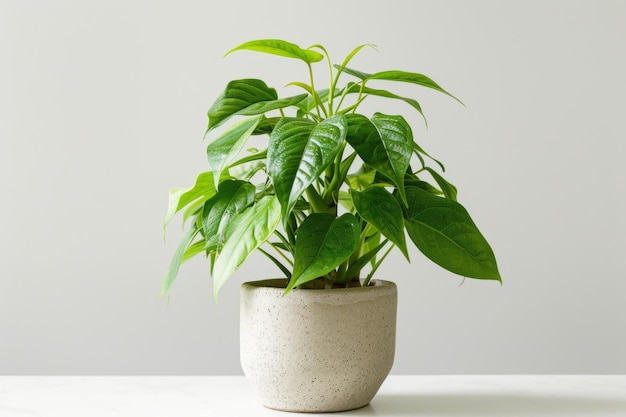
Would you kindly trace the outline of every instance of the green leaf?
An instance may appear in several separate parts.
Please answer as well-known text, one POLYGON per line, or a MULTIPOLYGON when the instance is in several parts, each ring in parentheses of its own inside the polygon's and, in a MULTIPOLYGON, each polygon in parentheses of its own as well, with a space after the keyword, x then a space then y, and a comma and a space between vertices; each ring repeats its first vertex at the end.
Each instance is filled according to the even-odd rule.
POLYGON ((220 135, 212 142, 207 147, 207 156, 208 162, 214 174, 214 179, 216 188, 222 172, 228 165, 239 153, 250 136, 261 120, 262 116, 256 117, 244 120, 234 125, 220 135))
POLYGON ((431 168, 427 167, 424 167, 424 170, 428 171, 440 187, 445 197, 455 201, 457 201, 457 188, 442 177, 441 175, 431 168))
POLYGON ((270 111, 284 108, 294 106, 299 103, 306 99, 307 94, 302 94, 294 96, 280 99, 255 103, 241 110, 236 113, 238 115, 258 115, 263 114, 270 111))
POLYGON ((400 249, 408 261, 410 261, 407 249, 404 230, 403 213, 401 206, 393 195, 384 188, 375 186, 368 188, 362 192, 351 190, 353 201, 358 214, 366 221, 380 231, 382 235, 388 239, 400 249))
POLYGON ((409 236, 421 252, 438 265, 454 273, 471 278, 488 279, 501 281, 494 254, 491 248, 476 226, 463 206, 452 200, 435 196, 419 187, 410 186, 406 188, 408 207, 405 211, 405 224, 409 236))
POLYGON ((229 82, 224 90, 209 109, 208 114, 209 122, 207 132, 220 125, 232 116, 238 114, 256 103, 269 102, 277 100, 278 96, 276 90, 267 86, 264 81, 256 79, 241 79, 229 82))
POLYGON ((271 54, 291 58, 299 59, 307 63, 311 63, 320 61, 323 59, 323 55, 315 51, 304 49, 295 44, 283 40, 273 39, 264 39, 246 42, 232 49, 224 55, 225 56, 237 50, 247 50, 271 54))
POLYGON ((337 74, 335 80, 335 84, 336 86, 336 81, 339 77, 340 74, 345 70, 347 65, 356 54, 363 48, 368 46, 374 48, 372 49, 376 49, 376 45, 372 44, 364 44, 359 46, 352 50, 350 54, 348 54, 340 66, 338 65, 333 65, 337 70, 337 74))
POLYGON ((423 74, 394 70, 386 71, 378 72, 369 76, 366 80, 379 80, 396 81, 415 84, 425 87, 430 88, 443 93, 453 98, 460 103, 463 104, 460 100, 445 90, 430 78, 423 74))
POLYGON ((208 251, 214 250, 220 246, 224 238, 224 234, 227 227, 234 217, 243 211, 254 202, 255 190, 255 186, 247 182, 235 180, 226 180, 219 184, 218 193, 205 203, 202 215, 202 226, 206 242, 205 249, 208 251))
POLYGON ((256 135, 271 134, 275 126, 281 118, 279 117, 272 117, 268 118, 264 116, 257 126, 255 130, 253 131, 252 135, 256 135))
POLYGON ((164 234, 167 226, 176 213, 189 204, 193 202, 206 201, 216 193, 216 188, 215 190, 213 173, 209 171, 199 174, 193 187, 185 189, 174 189, 170 191, 167 213, 166 213, 163 224, 164 234))
MULTIPOLYGON (((366 80, 372 75, 370 74, 345 67, 344 66, 343 71, 343 72, 356 77, 360 79, 365 81, 366 80)), ((340 67, 340 66, 335 64, 336 65, 332 65, 337 69, 341 68, 340 67)))
POLYGON ((296 233, 296 243, 294 252, 294 267, 292 277, 284 293, 297 286, 317 278, 331 271, 347 259, 358 247, 360 230, 357 219, 352 214, 347 213, 338 218, 328 213, 315 213, 308 216, 299 227, 296 233))
POLYGON ((357 173, 351 174, 346 177, 346 181, 351 190, 362 191, 369 187, 374 182, 376 175, 376 170, 372 169, 365 169, 361 168, 357 173))
POLYGON ((364 81, 375 80, 380 80, 395 81, 415 84, 436 90, 445 94, 453 98, 460 103, 463 104, 460 100, 445 90, 433 80, 425 75, 417 73, 396 70, 384 71, 370 74, 347 68, 344 68, 344 72, 354 76, 364 81))
POLYGON ((408 124, 402 116, 392 116, 376 113, 371 120, 362 115, 356 114, 347 116, 348 124, 348 131, 346 139, 359 155, 364 162, 388 177, 397 187, 403 200, 406 201, 404 190, 404 176, 409 164, 413 149, 413 141, 412 132, 408 124))
POLYGON ((276 258, 260 247, 258 250, 274 263, 285 275, 288 280, 291 276, 291 273, 288 268, 284 265, 276 258))
MULTIPOLYGON (((411 106, 418 111, 423 118, 427 126, 427 121, 425 116, 419 103, 415 100, 410 98, 399 96, 386 90, 377 89, 373 89, 368 87, 363 87, 362 92, 364 94, 372 95, 381 97, 401 100, 405 102, 411 106)), ((360 85, 361 84, 349 83, 347 93, 358 93, 362 90, 360 85)))
POLYGON ((192 258, 201 253, 204 253, 205 241, 201 240, 196 242, 187 248, 182 259, 182 264, 183 264, 192 258))
POLYGON ((280 205, 275 196, 265 196, 255 204, 251 206, 234 218, 225 231, 225 243, 217 257, 213 267, 214 285, 214 294, 216 298, 220 289, 227 280, 252 252, 262 245, 272 234, 280 220, 280 205))
POLYGON ((177 276, 179 270, 182 264, 186 252, 191 243, 199 231, 194 222, 192 227, 184 234, 171 260, 168 270, 164 276, 162 282, 162 290, 160 296, 169 295, 171 287, 177 276))
POLYGON ((280 201, 284 222, 297 201, 303 193, 324 171, 333 160, 340 149, 346 134, 346 124, 345 117, 340 115, 325 120, 318 124, 306 119, 284 118, 278 123, 271 134, 268 148, 267 161, 268 174, 274 186, 276 195, 280 201))

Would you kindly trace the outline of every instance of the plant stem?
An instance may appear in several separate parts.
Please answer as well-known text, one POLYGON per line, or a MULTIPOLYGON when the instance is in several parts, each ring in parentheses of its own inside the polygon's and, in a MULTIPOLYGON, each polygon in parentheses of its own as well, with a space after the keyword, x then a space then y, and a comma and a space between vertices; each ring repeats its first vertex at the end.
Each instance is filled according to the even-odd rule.
POLYGON ((319 119, 322 120, 321 112, 320 111, 320 107, 325 117, 328 117, 326 110, 321 102, 319 97, 315 89, 314 82, 314 78, 311 64, 307 62, 307 64, 309 71, 310 81, 312 93, 312 95, 316 103, 316 107, 319 119))
POLYGON ((381 258, 380 258, 368 275, 365 281, 363 286, 368 286, 371 279, 374 274, 380 265, 394 247, 393 243, 381 258))

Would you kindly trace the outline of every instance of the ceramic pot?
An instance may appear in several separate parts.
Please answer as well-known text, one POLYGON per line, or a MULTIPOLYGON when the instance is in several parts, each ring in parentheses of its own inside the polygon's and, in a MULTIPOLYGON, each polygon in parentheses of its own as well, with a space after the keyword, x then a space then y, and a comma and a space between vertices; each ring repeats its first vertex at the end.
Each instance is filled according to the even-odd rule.
POLYGON ((377 280, 372 286, 329 290, 313 289, 295 289, 283 297, 286 279, 242 283, 240 303, 240 344, 241 364, 244 372, 265 407, 279 410, 299 412, 329 412, 349 410, 366 406, 373 398, 392 367, 394 357, 397 301, 397 288, 393 282, 377 280))

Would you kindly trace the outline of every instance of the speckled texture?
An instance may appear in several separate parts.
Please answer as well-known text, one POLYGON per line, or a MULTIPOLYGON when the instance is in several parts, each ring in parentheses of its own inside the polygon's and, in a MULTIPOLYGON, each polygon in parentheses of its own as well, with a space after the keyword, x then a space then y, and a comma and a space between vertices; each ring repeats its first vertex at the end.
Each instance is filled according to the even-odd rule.
POLYGON ((395 283, 377 280, 373 287, 325 290, 295 289, 283 297, 284 280, 267 280, 243 284, 241 288, 240 318, 241 363, 245 374, 266 407, 280 410, 304 412, 329 412, 347 410, 363 407, 371 401, 391 369, 394 360, 397 299, 397 289, 395 283), (275 287, 282 284, 283 288, 275 287))

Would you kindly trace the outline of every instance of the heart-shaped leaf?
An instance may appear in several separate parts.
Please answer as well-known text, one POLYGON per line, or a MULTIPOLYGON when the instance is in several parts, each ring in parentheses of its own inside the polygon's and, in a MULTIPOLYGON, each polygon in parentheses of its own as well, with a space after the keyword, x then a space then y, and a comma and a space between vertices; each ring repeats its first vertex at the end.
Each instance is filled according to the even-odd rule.
POLYGON ((409 125, 402 116, 393 116, 376 113, 371 119, 359 114, 347 115, 348 129, 346 139, 359 155, 364 162, 389 178, 395 184, 399 191, 403 201, 407 202, 404 191, 404 176, 409 164, 413 149, 413 136, 409 125))
POLYGON ((226 229, 225 234, 225 242, 213 265, 214 289, 214 295, 217 299, 218 291, 226 281, 251 253, 263 244, 273 233, 280 220, 280 205, 275 196, 265 196, 255 204, 249 207, 233 219, 226 229))
POLYGON ((295 247, 293 275, 285 291, 286 292, 297 286, 317 278, 331 271, 347 259, 358 247, 360 230, 358 222, 354 215, 347 213, 338 218, 328 213, 313 213, 305 219, 297 230, 295 247))
POLYGON ((472 220, 463 206, 452 200, 436 196, 416 186, 409 186, 406 190, 408 207, 405 211, 405 224, 409 236, 421 252, 435 263, 452 272, 466 277, 482 279, 501 280, 493 251, 472 220))
POLYGON ((206 242, 205 246, 205 250, 210 251, 216 249, 221 244, 224 239, 224 234, 227 227, 233 218, 254 202, 255 188, 251 183, 237 180, 226 180, 219 184, 218 193, 208 200, 204 205, 202 216, 202 226, 206 242))
POLYGON ((293 43, 277 39, 264 39, 246 42, 232 49, 224 55, 225 56, 237 50, 248 50, 276 55, 291 58, 299 59, 307 63, 311 63, 320 61, 323 59, 323 55, 315 51, 308 49, 304 49, 293 43))
POLYGON ((402 208, 397 199, 389 192, 382 187, 373 186, 366 189, 362 192, 351 190, 353 201, 356 209, 361 217, 376 228, 402 251, 407 260, 409 260, 405 238, 403 214, 402 208))
POLYGON ((242 79, 229 82, 224 90, 209 109, 208 113, 209 122, 207 132, 220 125, 232 116, 252 105, 256 103, 273 101, 278 99, 276 90, 267 86, 264 81, 256 79, 242 79))
POLYGON ((228 165, 239 153, 250 136, 254 132, 262 117, 261 115, 256 117, 244 120, 234 125, 219 136, 207 146, 207 156, 208 162, 214 174, 215 185, 216 187, 222 172, 228 165))
POLYGON ((307 119, 285 118, 281 119, 270 135, 267 157, 268 174, 274 186, 276 195, 282 207, 283 220, 287 219, 297 200, 303 193, 324 171, 328 165, 332 162, 340 148, 346 134, 346 121, 344 116, 340 115, 325 120, 318 124, 307 119))

